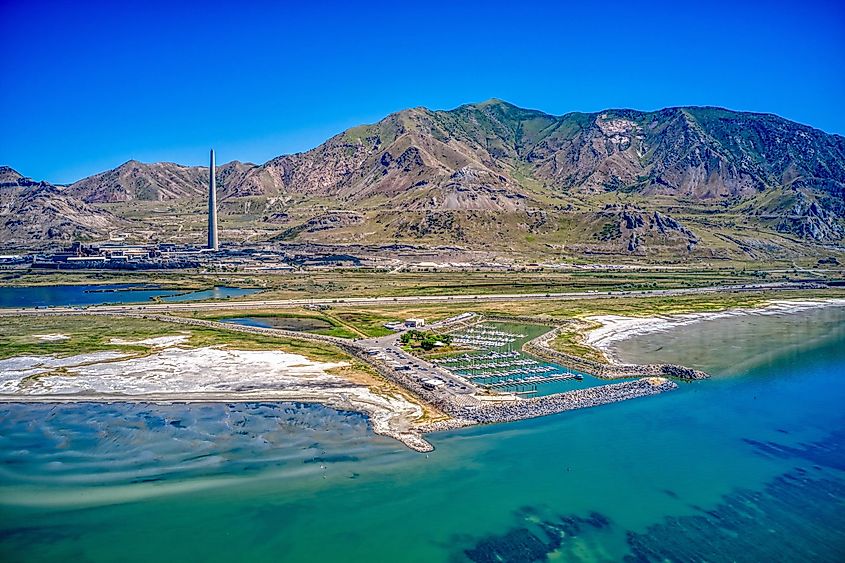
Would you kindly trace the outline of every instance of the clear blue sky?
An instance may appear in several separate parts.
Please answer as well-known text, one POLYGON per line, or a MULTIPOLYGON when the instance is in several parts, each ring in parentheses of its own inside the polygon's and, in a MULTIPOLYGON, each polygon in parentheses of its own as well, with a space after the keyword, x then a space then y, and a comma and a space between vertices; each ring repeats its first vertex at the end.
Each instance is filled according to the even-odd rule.
POLYGON ((647 110, 676 105, 718 105, 734 109, 770 112, 832 132, 845 134, 845 1, 613 2, 478 2, 267 2, 128 2, 0 0, 2 86, 0 90, 0 162, 37 179, 66 183, 132 159, 204 164, 209 146, 217 148, 219 162, 236 159, 261 163, 276 155, 311 148, 341 130, 413 105, 443 109, 495 97, 555 114, 620 106, 647 110))

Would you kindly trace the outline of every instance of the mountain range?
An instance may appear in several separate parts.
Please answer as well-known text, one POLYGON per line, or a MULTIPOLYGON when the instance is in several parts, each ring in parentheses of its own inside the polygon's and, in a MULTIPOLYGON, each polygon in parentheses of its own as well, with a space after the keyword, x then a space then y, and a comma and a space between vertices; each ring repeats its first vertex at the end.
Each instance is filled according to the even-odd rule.
MULTIPOLYGON (((679 107, 647 112, 623 109, 555 116, 495 99, 442 112, 416 107, 391 114, 377 123, 351 128, 309 151, 277 157, 261 165, 233 161, 217 168, 222 236, 228 242, 307 241, 330 243, 406 243, 431 246, 448 245, 540 254, 611 255, 683 260, 691 258, 756 259, 842 253, 845 234, 845 138, 768 114, 738 112, 712 107, 679 107)), ((119 230, 141 239, 201 241, 208 169, 175 164, 130 162, 63 187, 33 181, 6 167, 0 168, 0 238, 9 243, 23 246, 46 240, 94 239, 119 230)))

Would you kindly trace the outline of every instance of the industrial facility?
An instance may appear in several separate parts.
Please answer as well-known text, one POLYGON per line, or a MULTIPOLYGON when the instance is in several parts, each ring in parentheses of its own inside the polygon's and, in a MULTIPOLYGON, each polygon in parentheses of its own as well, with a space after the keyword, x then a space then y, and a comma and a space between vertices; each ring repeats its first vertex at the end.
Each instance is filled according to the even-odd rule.
POLYGON ((196 268, 211 261, 210 253, 218 253, 220 249, 219 245, 217 216, 215 151, 210 149, 208 197, 208 227, 206 247, 191 245, 164 243, 138 244, 125 244, 126 235, 111 236, 109 241, 87 244, 76 241, 68 247, 56 252, 9 256, 3 263, 11 265, 28 264, 35 268, 58 269, 155 269, 196 268))

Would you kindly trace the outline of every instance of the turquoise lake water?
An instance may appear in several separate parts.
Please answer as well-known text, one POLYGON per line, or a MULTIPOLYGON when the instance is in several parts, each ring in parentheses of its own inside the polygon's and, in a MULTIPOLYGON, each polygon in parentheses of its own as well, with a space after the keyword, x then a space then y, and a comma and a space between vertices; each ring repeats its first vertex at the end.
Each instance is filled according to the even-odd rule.
POLYGON ((11 287, 0 287, 0 308, 25 307, 84 306, 111 303, 139 303, 159 298, 166 302, 190 301, 238 297, 255 293, 258 289, 227 287, 216 287, 208 290, 187 292, 179 290, 166 289, 150 284, 98 284, 94 285, 66 285, 11 287))
POLYGON ((560 560, 565 561, 840 561, 845 559, 845 308, 804 312, 790 317, 749 317, 739 322, 702 322, 671 333, 645 335, 619 345, 624 360, 644 353, 650 360, 685 361, 710 370, 714 377, 662 395, 516 423, 474 428, 430 435, 436 450, 428 455, 411 452, 393 440, 373 435, 364 417, 315 406, 259 404, 169 405, 10 405, 0 410, 0 560, 7 561, 494 561, 560 560))

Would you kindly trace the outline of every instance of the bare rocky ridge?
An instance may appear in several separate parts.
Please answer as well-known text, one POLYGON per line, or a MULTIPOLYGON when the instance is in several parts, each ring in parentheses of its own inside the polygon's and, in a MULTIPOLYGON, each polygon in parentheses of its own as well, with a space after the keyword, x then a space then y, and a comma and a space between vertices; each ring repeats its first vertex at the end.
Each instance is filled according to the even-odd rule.
POLYGON ((622 246, 629 252, 634 253, 638 251, 641 245, 657 237, 662 238, 663 244, 685 245, 687 251, 691 251, 699 241, 698 237, 689 229, 673 218, 656 211, 650 213, 642 209, 625 205, 608 205, 596 214, 607 221, 603 224, 602 230, 594 234, 594 238, 604 242, 616 243, 622 246))
POLYGON ((327 212, 324 214, 314 216, 303 224, 292 227, 282 232, 277 238, 283 240, 294 238, 302 232, 310 233, 333 229, 339 227, 354 225, 358 225, 364 223, 365 219, 360 213, 339 210, 327 212))
MULTIPOLYGON (((135 201, 157 201, 187 199, 200 199, 206 197, 208 168, 185 166, 173 163, 155 163, 147 164, 131 160, 114 169, 83 179, 70 185, 66 193, 87 203, 109 203, 135 201)), ((247 191, 237 192, 245 174, 256 165, 234 161, 219 167, 217 175, 221 185, 232 186, 233 195, 252 195, 247 191)))
POLYGON ((8 166, 0 166, 0 189, 7 191, 13 190, 20 188, 34 187, 42 184, 24 176, 23 176, 15 170, 8 166))
POLYGON ((125 226, 125 222, 108 212, 91 206, 65 193, 61 188, 45 183, 25 185, 14 194, 4 194, 0 199, 0 225, 2 225, 3 238, 10 241, 55 240, 67 241, 76 240, 85 240, 103 236, 114 230, 125 226))

